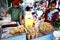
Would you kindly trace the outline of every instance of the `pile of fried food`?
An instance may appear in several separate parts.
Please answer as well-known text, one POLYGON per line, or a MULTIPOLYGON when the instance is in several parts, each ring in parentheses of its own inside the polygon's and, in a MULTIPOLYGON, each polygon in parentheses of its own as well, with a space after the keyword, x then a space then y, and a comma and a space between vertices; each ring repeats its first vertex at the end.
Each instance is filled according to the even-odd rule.
POLYGON ((28 28, 27 28, 22 25, 21 25, 18 27, 16 27, 11 30, 10 29, 10 33, 14 36, 20 34, 18 35, 25 33, 26 33, 27 37, 27 40, 33 39, 38 37, 39 35, 40 34, 45 33, 43 34, 48 34, 53 31, 54 31, 54 29, 52 25, 50 23, 46 22, 42 22, 42 24, 41 22, 39 28, 34 27, 28 28))
POLYGON ((10 30, 10 32, 14 37, 16 35, 25 33, 25 30, 23 25, 21 25, 21 26, 13 28, 14 29, 10 30))
POLYGON ((54 27, 49 23, 47 22, 43 22, 40 24, 40 28, 41 32, 44 32, 42 33, 47 34, 53 31, 54 31, 54 27))
POLYGON ((10 29, 10 33, 14 36, 19 35, 25 33, 27 34, 27 38, 28 40, 33 39, 38 37, 39 31, 37 28, 33 27, 28 29, 21 25, 18 27, 16 27, 11 30, 10 29))
POLYGON ((38 37, 39 31, 37 28, 33 27, 31 29, 27 29, 27 40, 33 39, 38 37))

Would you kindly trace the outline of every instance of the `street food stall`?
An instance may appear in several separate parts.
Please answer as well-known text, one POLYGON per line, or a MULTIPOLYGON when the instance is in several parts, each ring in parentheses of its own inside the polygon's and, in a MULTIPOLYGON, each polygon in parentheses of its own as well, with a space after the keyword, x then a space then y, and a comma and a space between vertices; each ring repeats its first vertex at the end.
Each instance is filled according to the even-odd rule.
MULTIPOLYGON (((32 11, 25 11, 25 15, 24 15, 24 22, 26 23, 24 25, 20 25, 18 22, 13 22, 13 21, 11 21, 11 15, 8 14, 7 17, 2 17, 2 16, 0 17, 0 39, 2 39, 2 40, 55 40, 56 39, 56 40, 60 38, 60 34, 59 33, 60 33, 60 13, 59 13, 59 21, 56 22, 55 24, 57 25, 52 26, 49 22, 46 22, 44 21, 46 19, 42 15, 44 13, 43 10, 35 10, 36 11, 37 15, 35 16, 35 15, 32 15, 32 11), (58 34, 59 34, 59 35, 58 34)), ((28 2, 28 1, 27 1, 28 2)), ((28 5, 28 4, 27 5, 28 5)), ((30 5, 29 5, 30 6, 30 5)))

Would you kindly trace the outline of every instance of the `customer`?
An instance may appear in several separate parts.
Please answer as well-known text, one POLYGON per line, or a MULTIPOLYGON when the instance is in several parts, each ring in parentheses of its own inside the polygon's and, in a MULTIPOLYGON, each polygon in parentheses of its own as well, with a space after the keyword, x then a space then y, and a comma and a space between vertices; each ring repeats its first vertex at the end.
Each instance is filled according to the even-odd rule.
POLYGON ((19 7, 19 0, 13 0, 13 6, 12 7, 8 9, 7 13, 4 13, 5 17, 8 12, 11 16, 11 21, 18 22, 21 24, 22 22, 22 16, 23 12, 21 7, 19 7))
POLYGON ((50 7, 51 8, 47 9, 44 15, 45 19, 45 22, 50 22, 53 26, 55 23, 57 19, 58 21, 58 10, 56 8, 56 3, 55 2, 51 2, 50 7))
POLYGON ((24 19, 25 21, 25 26, 28 30, 29 29, 33 27, 33 21, 34 23, 32 12, 30 7, 28 6, 27 5, 26 10, 24 19))
POLYGON ((44 10, 43 3, 43 1, 40 1, 37 7, 37 10, 41 11, 39 10, 44 10))

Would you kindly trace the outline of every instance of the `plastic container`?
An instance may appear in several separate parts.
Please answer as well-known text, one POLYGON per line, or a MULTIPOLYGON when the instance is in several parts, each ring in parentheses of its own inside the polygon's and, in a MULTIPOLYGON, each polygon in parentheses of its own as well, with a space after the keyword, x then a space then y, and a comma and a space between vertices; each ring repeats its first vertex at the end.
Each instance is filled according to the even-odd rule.
POLYGON ((56 40, 60 40, 60 31, 54 31, 53 34, 54 38, 52 39, 56 40))

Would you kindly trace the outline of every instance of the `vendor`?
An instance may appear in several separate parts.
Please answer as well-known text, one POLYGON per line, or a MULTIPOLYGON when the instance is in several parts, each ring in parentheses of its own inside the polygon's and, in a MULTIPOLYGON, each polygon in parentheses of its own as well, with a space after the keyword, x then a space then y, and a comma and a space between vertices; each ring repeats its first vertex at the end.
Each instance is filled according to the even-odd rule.
POLYGON ((44 15, 45 19, 45 22, 50 22, 53 26, 55 23, 58 19, 58 12, 59 12, 56 8, 56 3, 55 2, 51 2, 50 7, 51 8, 47 9, 44 15))
POLYGON ((22 22, 22 16, 23 12, 21 7, 19 7, 19 0, 13 0, 13 6, 12 7, 8 9, 7 13, 5 12, 4 11, 4 15, 7 16, 6 14, 9 13, 11 16, 11 21, 18 22, 21 24, 22 22))

